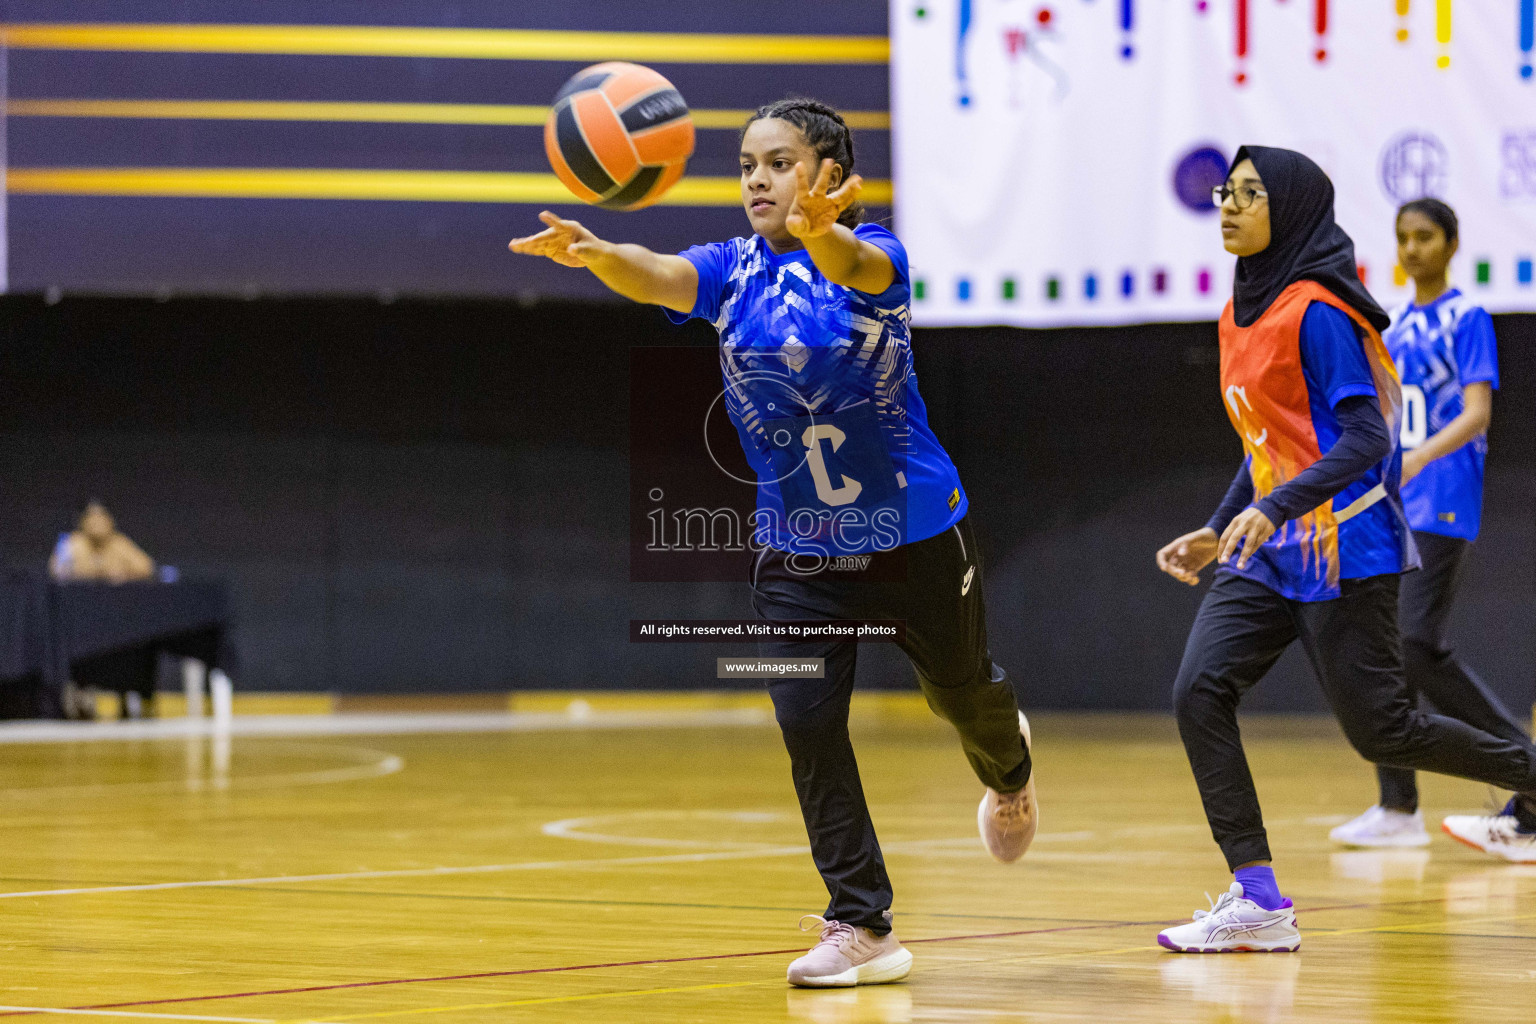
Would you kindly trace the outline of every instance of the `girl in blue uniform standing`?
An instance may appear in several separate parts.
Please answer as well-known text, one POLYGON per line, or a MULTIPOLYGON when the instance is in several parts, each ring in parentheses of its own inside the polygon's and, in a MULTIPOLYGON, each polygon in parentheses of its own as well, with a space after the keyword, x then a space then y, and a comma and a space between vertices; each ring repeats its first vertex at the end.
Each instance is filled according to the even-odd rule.
MULTIPOLYGON (((1454 653, 1448 639, 1448 621, 1469 550, 1480 528, 1486 437, 1498 375, 1495 338, 1489 314, 1448 283, 1448 268, 1459 242, 1455 211, 1442 201, 1426 197, 1403 205, 1396 217, 1399 263, 1415 283, 1415 298, 1396 310, 1383 339, 1401 375, 1403 395, 1402 445, 1404 450, 1401 491, 1407 517, 1421 556, 1422 570, 1403 577, 1399 613, 1405 669, 1410 687, 1443 714, 1505 739, 1523 743, 1527 734, 1519 721, 1454 653)), ((1378 765, 1380 803, 1330 833, 1337 843, 1366 847, 1428 845, 1413 770, 1378 765)), ((1496 820, 1448 818, 1445 830, 1481 848, 1491 849, 1496 820)), ((1511 833, 1498 852, 1519 860, 1536 857, 1536 845, 1507 822, 1511 833)))
MULTIPOLYGON (((1031 843, 1038 821, 1027 729, 1008 679, 989 657, 977 545, 967 520, 968 502, 953 465, 928 426, 911 358, 908 258, 900 241, 881 226, 861 224, 851 134, 837 112, 813 100, 789 99, 760 108, 743 129, 740 148, 742 201, 754 234, 669 255, 600 239, 578 223, 542 213, 546 231, 511 242, 510 249, 585 268, 620 296, 662 306, 676 323, 703 317, 718 329, 726 406, 757 478, 753 607, 768 621, 903 620, 902 645, 932 709, 956 727, 969 762, 986 789, 977 813, 983 843, 999 861, 1016 861, 1031 843)), ((912 958, 891 933, 892 891, 863 792, 847 729, 857 644, 829 640, 763 643, 762 655, 824 659, 824 678, 775 678, 769 687, 785 741, 813 855, 830 895, 816 947, 788 967, 791 984, 820 987, 890 982, 907 976, 912 958)))

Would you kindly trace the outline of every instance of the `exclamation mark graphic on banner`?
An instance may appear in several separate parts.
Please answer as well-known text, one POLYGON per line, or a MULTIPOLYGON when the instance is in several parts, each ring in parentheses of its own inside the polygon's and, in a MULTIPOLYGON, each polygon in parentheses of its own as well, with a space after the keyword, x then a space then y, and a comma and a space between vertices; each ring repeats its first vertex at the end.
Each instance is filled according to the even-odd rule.
POLYGON ((1246 83, 1247 75, 1245 69, 1249 43, 1248 36, 1249 24, 1248 26, 1249 4, 1248 0, 1234 0, 1235 6, 1235 24, 1236 36, 1235 43, 1238 68, 1234 77, 1237 84, 1242 85, 1246 83))
POLYGON ((1320 63, 1325 62, 1328 55, 1326 46, 1328 27, 1328 0, 1315 0, 1315 19, 1314 26, 1317 43, 1314 53, 1315 60, 1320 63))
POLYGON ((968 106, 971 101, 967 71, 966 48, 972 22, 972 0, 959 0, 958 28, 956 58, 956 76, 960 91, 958 103, 962 106, 968 106))
POLYGON ((1436 0, 1436 37, 1442 51, 1437 58, 1437 66, 1442 69, 1450 67, 1451 59, 1449 49, 1452 37, 1452 0, 1436 0))
POLYGON ((1123 39, 1121 54, 1122 58, 1126 60, 1132 59, 1134 55, 1132 36, 1134 25, 1134 0, 1120 0, 1120 21, 1123 39))
POLYGON ((1396 33, 1397 41, 1404 44, 1409 40, 1408 18, 1410 10, 1410 0, 1396 0, 1396 11, 1398 19, 1398 27, 1396 33))
POLYGON ((1520 46, 1522 53, 1521 76, 1529 82, 1533 76, 1533 49, 1536 49, 1536 0, 1520 0, 1519 29, 1520 46))

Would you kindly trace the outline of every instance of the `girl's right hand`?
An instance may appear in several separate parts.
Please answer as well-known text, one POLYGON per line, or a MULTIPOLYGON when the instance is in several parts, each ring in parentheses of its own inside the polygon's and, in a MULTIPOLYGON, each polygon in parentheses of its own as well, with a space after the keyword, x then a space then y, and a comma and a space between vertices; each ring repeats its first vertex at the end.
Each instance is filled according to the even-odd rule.
POLYGON ((606 244, 577 221, 562 219, 547 210, 539 213, 539 219, 548 227, 537 234, 513 239, 508 248, 515 253, 547 257, 565 266, 585 267, 601 252, 606 244))
POLYGON ((856 201, 862 189, 862 177, 853 175, 837 189, 829 191, 834 161, 828 158, 822 160, 814 183, 810 182, 804 163, 795 163, 796 193, 786 218, 786 230, 793 236, 803 240, 822 236, 831 230, 843 212, 856 201))
POLYGON ((1206 527, 1177 538, 1158 551, 1156 557, 1158 568, 1173 577, 1192 586, 1199 585, 1199 571, 1215 558, 1219 539, 1214 530, 1206 527))

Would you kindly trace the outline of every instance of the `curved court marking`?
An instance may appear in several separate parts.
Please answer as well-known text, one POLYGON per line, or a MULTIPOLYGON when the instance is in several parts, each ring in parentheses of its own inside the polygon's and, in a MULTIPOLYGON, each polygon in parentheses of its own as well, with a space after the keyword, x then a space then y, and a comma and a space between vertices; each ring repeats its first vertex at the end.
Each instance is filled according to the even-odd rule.
POLYGON ((217 778, 184 778, 172 780, 89 784, 73 786, 35 787, 0 789, 0 798, 19 798, 40 797, 53 798, 126 793, 181 793, 211 789, 221 790, 329 784, 387 776, 402 771, 406 763, 400 756, 368 748, 289 744, 281 744, 290 749, 348 754, 360 763, 336 768, 217 778))
POLYGON ((640 811, 572 818, 547 823, 539 829, 544 835, 559 838, 618 845, 688 849, 720 849, 763 850, 780 848, 782 844, 767 842, 745 842, 720 839, 702 840, 625 835, 588 831, 589 827, 636 820, 657 821, 719 821, 730 824, 755 824, 799 820, 778 812, 742 811, 685 810, 681 811, 640 811))
MULTIPOLYGON (((774 850, 778 845, 766 841, 698 840, 657 836, 640 836, 593 830, 622 823, 642 821, 719 821, 727 823, 764 823, 776 821, 799 821, 790 814, 763 811, 690 809, 686 810, 641 810, 563 819, 546 823, 539 829, 546 836, 603 844, 688 849, 774 850)), ((1104 839, 1204 831, 1208 827, 1201 823, 1135 826, 1104 830, 1080 830, 1038 834, 1035 844, 1084 842, 1104 839)), ((883 852, 922 856, 969 856, 976 852, 978 840, 975 835, 881 842, 883 852)), ((1274 827, 1301 824, 1315 824, 1311 819, 1280 819, 1272 823, 1274 827)))
MULTIPOLYGON (((540 830, 546 836, 595 843, 656 848, 694 849, 767 850, 777 849, 781 845, 765 841, 701 840, 654 836, 640 836, 593 830, 627 822, 718 821, 727 825, 787 822, 799 823, 799 819, 789 814, 767 811, 691 810, 645 810, 563 819, 544 824, 540 830)), ((978 841, 975 836, 889 841, 881 843, 885 853, 934 857, 975 856, 978 841)), ((1043 833, 1035 838, 1036 843, 1089 841, 1097 837, 1094 831, 1043 833)))

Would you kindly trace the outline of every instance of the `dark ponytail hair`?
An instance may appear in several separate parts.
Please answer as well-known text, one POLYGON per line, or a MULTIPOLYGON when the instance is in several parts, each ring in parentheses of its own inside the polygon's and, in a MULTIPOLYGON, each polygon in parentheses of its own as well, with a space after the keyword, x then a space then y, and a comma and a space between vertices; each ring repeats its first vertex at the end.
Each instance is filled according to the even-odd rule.
POLYGON ((1421 214, 1441 228, 1448 244, 1456 242, 1458 238, 1458 219, 1453 209, 1441 200, 1433 198, 1421 198, 1403 204, 1399 209, 1396 216, 1398 222, 1404 214, 1411 212, 1421 214))
MULTIPOLYGON (((831 158, 842 171, 842 181, 846 182, 853 172, 854 154, 851 132, 842 116, 832 107, 810 98, 790 97, 759 107, 748 119, 742 130, 743 139, 748 127, 756 121, 767 119, 783 120, 797 127, 810 147, 816 152, 818 161, 831 158)), ((862 204, 855 202, 839 216, 838 223, 851 228, 861 221, 863 213, 862 204)), ((811 178, 815 179, 817 168, 807 168, 811 178)))

